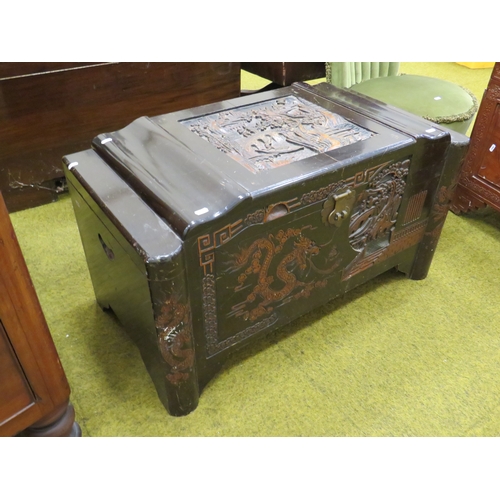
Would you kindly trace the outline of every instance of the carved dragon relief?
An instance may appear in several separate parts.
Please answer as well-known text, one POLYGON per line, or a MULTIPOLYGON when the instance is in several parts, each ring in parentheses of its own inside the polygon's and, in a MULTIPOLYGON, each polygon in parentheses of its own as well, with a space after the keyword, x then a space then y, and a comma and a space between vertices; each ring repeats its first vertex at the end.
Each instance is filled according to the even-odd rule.
POLYGON ((442 186, 439 190, 432 210, 431 217, 432 224, 430 229, 427 229, 426 235, 431 236, 432 240, 437 243, 443 228, 456 187, 455 183, 451 186, 442 186))
POLYGON ((166 378, 171 384, 176 385, 188 380, 190 378, 194 363, 194 351, 192 343, 192 334, 190 306, 180 301, 175 297, 171 296, 164 303, 156 322, 158 337, 158 345, 163 358, 172 370, 167 374, 166 378))
POLYGON ((309 296, 314 288, 324 288, 327 284, 327 279, 317 279, 318 275, 330 275, 340 265, 335 247, 329 252, 330 267, 320 270, 315 264, 312 258, 320 253, 320 248, 309 238, 303 235, 304 230, 312 228, 308 226, 300 229, 292 228, 278 230, 277 235, 269 234, 265 237, 260 238, 234 256, 232 265, 227 272, 241 271, 237 279, 238 284, 234 289, 234 293, 246 288, 248 278, 253 275, 257 275, 257 283, 253 286, 243 302, 233 306, 230 315, 240 316, 245 320, 254 321, 262 316, 270 314, 278 304, 283 304, 309 296), (314 279, 306 281, 307 276, 312 272, 314 279), (293 245, 285 245, 289 240, 293 241, 293 245), (275 267, 274 272, 270 271, 270 267, 275 267))
POLYGON ((341 116, 295 96, 286 96, 277 99, 190 119, 183 122, 190 130, 253 172, 271 169, 371 137, 372 133, 348 121, 341 116))

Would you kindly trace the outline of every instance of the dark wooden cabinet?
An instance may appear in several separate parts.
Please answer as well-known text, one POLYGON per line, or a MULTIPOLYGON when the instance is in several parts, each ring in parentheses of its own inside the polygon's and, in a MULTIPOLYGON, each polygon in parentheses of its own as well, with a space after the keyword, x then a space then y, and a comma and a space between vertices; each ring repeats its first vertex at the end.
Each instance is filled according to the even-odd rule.
POLYGON ((240 63, 115 63, 111 62, 89 63, 60 62, 55 63, 0 63, 0 189, 10 212, 57 200, 58 193, 65 188, 61 161, 62 156, 84 149, 95 135, 120 128, 139 116, 166 113, 239 96, 240 90, 240 63))
POLYGON ((471 137, 470 147, 462 168, 452 204, 450 209, 457 214, 489 206, 500 211, 500 63, 496 62, 491 77, 481 103, 471 137))
POLYGON ((1 194, 0 195, 0 436, 13 436, 19 434, 27 436, 77 436, 81 434, 80 428, 75 422, 74 408, 69 404, 70 389, 25 263, 1 194))

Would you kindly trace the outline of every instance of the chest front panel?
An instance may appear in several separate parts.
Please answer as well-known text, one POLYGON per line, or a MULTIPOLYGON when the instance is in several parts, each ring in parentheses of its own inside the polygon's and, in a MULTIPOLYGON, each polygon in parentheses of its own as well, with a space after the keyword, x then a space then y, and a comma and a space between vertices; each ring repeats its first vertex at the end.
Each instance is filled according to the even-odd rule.
POLYGON ((286 323, 349 289, 351 279, 363 273, 375 275, 395 265, 403 252, 415 247, 423 236, 427 222, 426 203, 429 191, 411 183, 411 156, 376 163, 364 169, 358 165, 346 170, 344 176, 316 189, 291 191, 289 196, 263 203, 262 207, 234 218, 234 220, 198 237, 194 249, 198 278, 201 282, 203 329, 206 339, 206 353, 209 358, 261 331, 286 323))

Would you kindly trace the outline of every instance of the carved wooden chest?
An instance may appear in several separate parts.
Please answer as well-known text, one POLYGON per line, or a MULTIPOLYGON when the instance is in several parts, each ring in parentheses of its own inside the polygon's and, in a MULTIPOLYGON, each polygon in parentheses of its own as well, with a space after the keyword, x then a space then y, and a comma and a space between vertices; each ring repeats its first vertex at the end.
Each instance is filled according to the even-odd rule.
POLYGON ((468 145, 467 137, 366 97, 325 84, 314 86, 298 83, 290 87, 150 118, 141 117, 120 131, 98 135, 89 150, 64 157, 64 166, 97 300, 102 308, 111 308, 136 342, 163 403, 172 415, 184 415, 196 408, 200 392, 229 354, 259 335, 281 326, 395 266, 414 280, 425 278, 446 216, 459 168, 468 145))

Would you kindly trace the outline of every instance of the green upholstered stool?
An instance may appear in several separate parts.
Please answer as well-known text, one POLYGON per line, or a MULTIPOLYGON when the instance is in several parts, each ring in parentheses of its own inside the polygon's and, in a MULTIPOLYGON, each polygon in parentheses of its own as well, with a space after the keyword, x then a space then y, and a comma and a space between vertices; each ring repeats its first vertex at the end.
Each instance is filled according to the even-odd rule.
POLYGON ((395 106, 462 133, 466 133, 478 108, 477 100, 473 94, 466 89, 448 81, 424 76, 403 74, 398 76, 391 76, 370 79, 352 86, 351 89, 391 105, 395 106))
POLYGON ((386 103, 400 108, 429 120, 465 134, 468 130, 478 108, 477 99, 470 91, 456 84, 440 79, 417 75, 399 74, 400 63, 396 62, 326 62, 326 81, 338 87, 351 89, 386 103))

